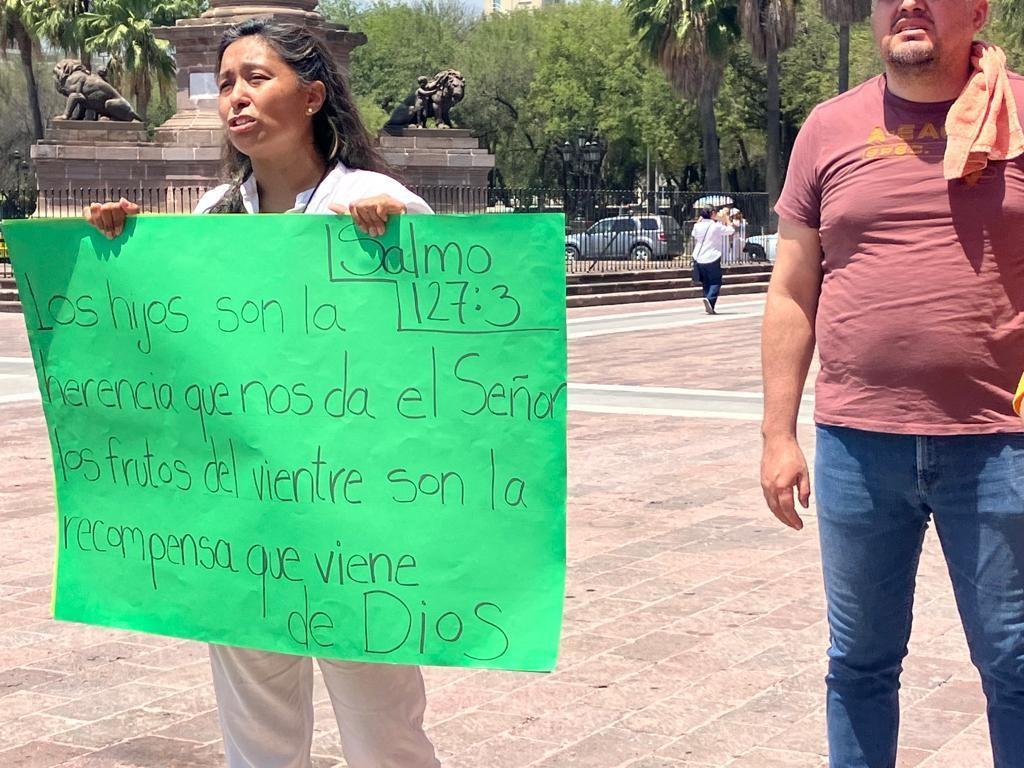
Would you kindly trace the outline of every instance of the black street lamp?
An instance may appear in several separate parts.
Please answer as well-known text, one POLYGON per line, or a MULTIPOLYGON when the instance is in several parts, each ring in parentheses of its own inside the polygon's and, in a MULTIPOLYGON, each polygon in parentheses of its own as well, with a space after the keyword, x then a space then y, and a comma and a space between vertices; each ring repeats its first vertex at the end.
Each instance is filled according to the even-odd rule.
POLYGON ((21 179, 21 173, 20 168, 22 157, 20 150, 13 150, 11 153, 11 158, 16 176, 16 187, 20 193, 21 179))
POLYGON ((598 137, 581 133, 557 146, 562 162, 562 180, 564 200, 567 215, 571 213, 573 218, 593 218, 595 204, 594 195, 600 176, 600 170, 606 150, 604 142, 598 137), (571 199, 569 193, 569 177, 573 180, 573 194, 571 199))
POLYGON ((569 169, 573 164, 575 157, 575 147, 571 142, 566 141, 557 147, 562 161, 562 175, 563 205, 567 218, 575 218, 575 205, 570 204, 568 180, 569 169))
POLYGON ((29 204, 26 200, 26 192, 25 179, 31 167, 19 150, 13 150, 10 154, 15 172, 15 186, 13 190, 0 191, 0 201, 3 209, 0 213, 1 218, 21 218, 27 215, 29 204))
POLYGON ((24 178, 30 167, 28 162, 22 159, 22 153, 18 150, 11 151, 11 157, 13 161, 16 174, 16 189, 19 199, 22 195, 24 178))
POLYGON ((595 192, 600 174, 600 169, 605 153, 605 145, 595 138, 585 141, 580 150, 581 163, 585 182, 585 208, 588 218, 596 218, 596 207, 595 192))

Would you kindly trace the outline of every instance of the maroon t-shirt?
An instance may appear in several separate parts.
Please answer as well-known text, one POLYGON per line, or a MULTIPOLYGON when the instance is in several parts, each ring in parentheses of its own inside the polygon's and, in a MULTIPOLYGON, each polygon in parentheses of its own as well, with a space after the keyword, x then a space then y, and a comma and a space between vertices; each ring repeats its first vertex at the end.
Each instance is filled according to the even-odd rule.
MULTIPOLYGON (((815 327, 821 366, 816 385, 815 419, 818 423, 891 433, 945 435, 1022 431, 1021 421, 1012 411, 1012 397, 1024 367, 1024 157, 990 164, 975 183, 943 180, 944 124, 951 102, 932 104, 908 102, 888 92, 882 76, 817 107, 804 125, 794 147, 785 187, 776 208, 780 217, 820 229, 824 275, 815 327)), ((1024 78, 1011 73, 1010 82, 1018 107, 1024 106, 1024 78)))

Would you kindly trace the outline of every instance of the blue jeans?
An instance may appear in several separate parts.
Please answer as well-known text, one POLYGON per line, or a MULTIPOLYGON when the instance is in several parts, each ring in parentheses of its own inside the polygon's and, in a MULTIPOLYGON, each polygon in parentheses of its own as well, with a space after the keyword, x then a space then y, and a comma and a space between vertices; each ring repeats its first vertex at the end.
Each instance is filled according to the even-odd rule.
POLYGON ((926 526, 933 517, 973 661, 981 673, 996 768, 1024 767, 1024 434, 935 437, 919 437, 818 426, 815 468, 816 496, 831 642, 827 678, 827 727, 831 768, 892 768, 896 762, 899 678, 910 635, 916 572, 926 526))
POLYGON ((717 301, 723 282, 723 275, 720 258, 710 263, 705 264, 697 263, 695 265, 699 280, 702 285, 702 295, 705 300, 707 298, 713 309, 717 301))

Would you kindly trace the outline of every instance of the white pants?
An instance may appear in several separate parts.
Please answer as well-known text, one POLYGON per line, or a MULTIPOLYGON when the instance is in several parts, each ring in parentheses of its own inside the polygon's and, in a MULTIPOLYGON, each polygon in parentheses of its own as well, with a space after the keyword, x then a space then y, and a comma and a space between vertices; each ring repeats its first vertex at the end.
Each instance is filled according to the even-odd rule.
MULTIPOLYGON (((313 726, 313 671, 312 658, 211 644, 209 648, 228 768, 309 768, 313 726)), ((422 726, 426 700, 422 676, 418 667, 317 659, 336 715, 346 761, 351 768, 438 768, 440 764, 422 726)))

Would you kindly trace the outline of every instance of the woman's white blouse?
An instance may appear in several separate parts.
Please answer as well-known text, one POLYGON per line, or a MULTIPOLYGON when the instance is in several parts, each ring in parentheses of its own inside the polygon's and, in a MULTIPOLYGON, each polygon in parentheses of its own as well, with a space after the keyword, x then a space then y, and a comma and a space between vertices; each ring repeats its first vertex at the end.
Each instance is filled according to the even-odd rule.
MULTIPOLYGON (((339 162, 315 189, 310 188, 296 196, 295 205, 288 213, 299 212, 314 214, 331 214, 327 206, 333 203, 348 205, 365 198, 380 195, 388 195, 405 204, 409 213, 434 213, 429 205, 421 198, 390 177, 379 173, 348 168, 339 162)), ((242 203, 248 213, 259 213, 259 201, 255 178, 251 174, 241 186, 242 203)), ((222 184, 206 192, 200 199, 194 211, 197 215, 205 213, 218 203, 229 188, 229 184, 222 184)))
POLYGON ((727 250, 728 237, 733 234, 734 229, 717 221, 703 218, 694 225, 691 235, 693 243, 693 260, 702 264, 711 263, 721 258, 727 250))

